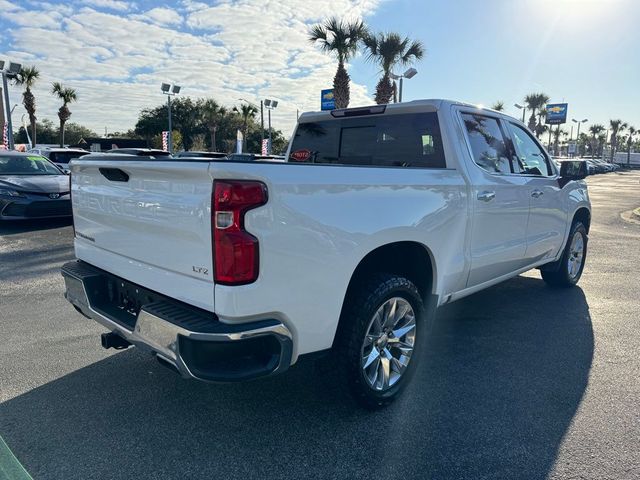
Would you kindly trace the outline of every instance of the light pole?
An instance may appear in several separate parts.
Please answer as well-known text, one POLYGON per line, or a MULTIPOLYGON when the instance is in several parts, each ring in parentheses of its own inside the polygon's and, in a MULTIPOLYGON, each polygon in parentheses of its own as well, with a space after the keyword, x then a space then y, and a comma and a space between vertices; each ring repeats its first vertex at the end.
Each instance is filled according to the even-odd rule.
POLYGON ((265 107, 268 111, 268 154, 270 155, 272 152, 272 138, 271 117, 271 110, 275 109, 278 105, 278 101, 274 100, 266 99, 263 102, 265 107))
POLYGON ((516 103, 513 105, 517 108, 522 110, 522 123, 526 122, 525 121, 525 119, 526 107, 517 103, 516 103))
POLYGON ((390 74, 391 78, 395 80, 399 80, 399 88, 398 103, 402 103, 403 83, 403 79, 410 79, 415 76, 419 72, 414 68, 408 68, 402 75, 390 74))
POLYGON ((182 86, 175 85, 171 86, 170 84, 166 83, 161 83, 161 92, 167 96, 168 116, 168 149, 170 153, 173 153, 172 125, 171 100, 171 96, 179 94, 182 86))
MULTIPOLYGON (((264 113, 263 115, 264 101, 260 99, 260 106, 261 130, 261 143, 260 148, 262 148, 262 144, 264 139, 264 113)), ((240 101, 243 101, 257 108, 258 108, 258 106, 252 102, 248 101, 248 100, 243 98, 239 98, 240 101)))
POLYGON ((8 145, 10 150, 15 149, 13 134, 12 120, 11 115, 13 111, 10 107, 10 103, 8 89, 8 83, 7 79, 12 79, 16 78, 22 67, 21 65, 10 61, 8 68, 4 70, 5 62, 6 61, 0 60, 0 74, 2 77, 2 81, 4 93, 4 102, 5 106, 8 135, 8 145))
POLYGON ((588 121, 588 119, 584 119, 580 120, 572 119, 572 122, 577 124, 577 130, 576 139, 580 138, 579 137, 580 129, 580 125, 588 121))

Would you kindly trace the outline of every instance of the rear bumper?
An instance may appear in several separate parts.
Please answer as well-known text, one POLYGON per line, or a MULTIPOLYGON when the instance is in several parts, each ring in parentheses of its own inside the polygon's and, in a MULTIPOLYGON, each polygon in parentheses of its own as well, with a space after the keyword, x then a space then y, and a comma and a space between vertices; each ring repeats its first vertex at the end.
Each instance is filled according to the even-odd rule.
POLYGON ((65 298, 84 315, 96 321, 134 345, 151 351, 163 362, 175 368, 183 377, 214 382, 226 382, 239 381, 276 374, 285 370, 290 366, 292 353, 292 336, 286 326, 277 320, 269 319, 248 323, 231 325, 220 322, 215 314, 188 305, 129 282, 81 261, 73 261, 62 266, 62 273, 66 287, 65 298))

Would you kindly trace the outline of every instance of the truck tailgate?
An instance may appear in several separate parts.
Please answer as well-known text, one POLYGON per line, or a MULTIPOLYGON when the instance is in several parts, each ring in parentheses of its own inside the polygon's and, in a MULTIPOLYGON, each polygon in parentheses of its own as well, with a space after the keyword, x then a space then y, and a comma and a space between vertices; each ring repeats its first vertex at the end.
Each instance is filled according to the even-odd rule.
POLYGON ((110 160, 75 160, 72 165, 72 202, 76 235, 75 244, 76 256, 80 259, 150 289, 211 311, 214 309, 212 262, 211 220, 210 215, 212 184, 208 162, 129 160, 110 160))

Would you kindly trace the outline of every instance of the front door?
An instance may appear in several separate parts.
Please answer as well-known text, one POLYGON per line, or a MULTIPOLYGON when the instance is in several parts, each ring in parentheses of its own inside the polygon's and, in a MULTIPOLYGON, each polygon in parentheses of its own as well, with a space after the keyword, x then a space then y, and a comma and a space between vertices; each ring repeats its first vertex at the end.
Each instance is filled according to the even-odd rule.
POLYGON ((530 208, 529 220, 527 228, 527 242, 526 257, 530 264, 547 258, 553 259, 562 247, 567 223, 567 209, 566 200, 558 183, 556 170, 544 150, 527 130, 517 124, 509 122, 508 127, 513 142, 522 176, 527 179, 530 208))

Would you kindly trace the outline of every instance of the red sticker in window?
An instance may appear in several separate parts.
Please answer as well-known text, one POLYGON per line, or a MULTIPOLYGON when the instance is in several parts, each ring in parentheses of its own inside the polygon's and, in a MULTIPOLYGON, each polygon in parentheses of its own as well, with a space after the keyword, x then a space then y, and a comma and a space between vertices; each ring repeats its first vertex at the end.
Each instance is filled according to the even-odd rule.
POLYGON ((299 161, 302 162, 308 160, 311 156, 311 151, 307 149, 303 149, 292 152, 290 155, 290 159, 295 161, 299 161))

